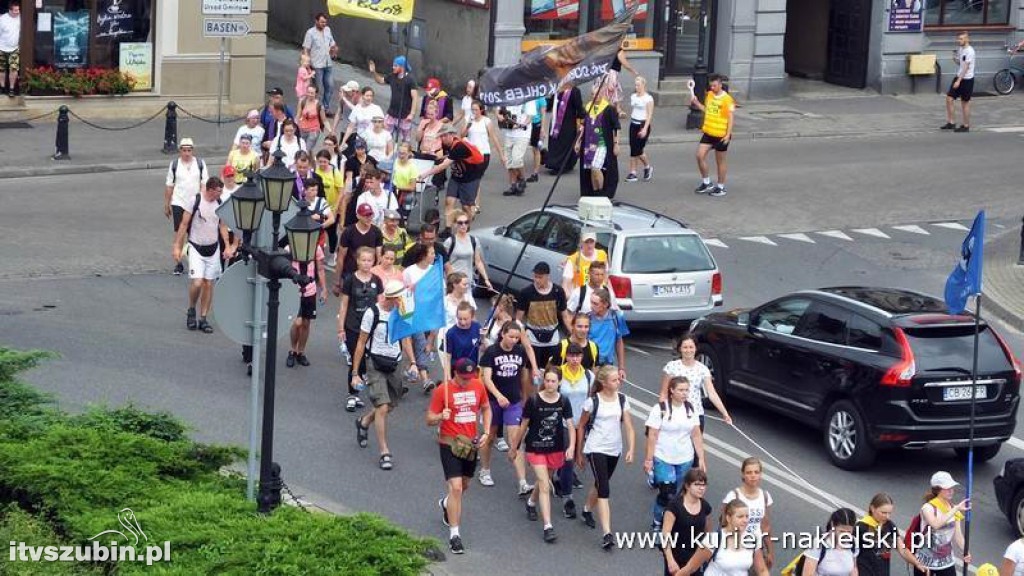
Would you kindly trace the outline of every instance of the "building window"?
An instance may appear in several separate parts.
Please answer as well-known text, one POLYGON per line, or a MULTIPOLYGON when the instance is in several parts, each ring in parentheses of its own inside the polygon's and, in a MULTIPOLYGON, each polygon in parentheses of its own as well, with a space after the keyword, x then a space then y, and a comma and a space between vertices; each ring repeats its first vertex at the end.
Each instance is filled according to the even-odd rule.
POLYGON ((580 0, 527 0, 524 4, 524 22, 526 33, 524 40, 561 40, 573 38, 580 35, 580 0))
MULTIPOLYGON (((604 26, 613 21, 616 15, 621 13, 626 10, 627 4, 632 3, 625 0, 601 0, 601 7, 598 17, 598 22, 590 28, 597 29, 604 26)), ((641 0, 636 14, 633 20, 630 36, 638 38, 647 38, 653 36, 649 22, 648 2, 645 0, 641 0)))
POLYGON ((925 25, 929 27, 963 27, 986 26, 1005 26, 1009 24, 1010 0, 926 0, 926 10, 925 25))

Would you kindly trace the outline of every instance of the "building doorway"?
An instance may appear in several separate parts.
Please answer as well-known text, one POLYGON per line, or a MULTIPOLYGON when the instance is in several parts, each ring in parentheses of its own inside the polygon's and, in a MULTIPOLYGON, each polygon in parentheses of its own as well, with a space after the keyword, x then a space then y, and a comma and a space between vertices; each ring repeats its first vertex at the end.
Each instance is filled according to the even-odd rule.
POLYGON ((825 81, 834 84, 860 89, 866 87, 871 21, 872 0, 789 0, 787 7, 787 23, 784 50, 786 72, 794 76, 825 81))
POLYGON ((709 32, 714 29, 714 0, 659 0, 658 5, 660 18, 655 19, 660 28, 656 34, 663 54, 662 70, 663 76, 693 75, 699 61, 708 70, 712 67, 709 47, 714 43, 709 32))

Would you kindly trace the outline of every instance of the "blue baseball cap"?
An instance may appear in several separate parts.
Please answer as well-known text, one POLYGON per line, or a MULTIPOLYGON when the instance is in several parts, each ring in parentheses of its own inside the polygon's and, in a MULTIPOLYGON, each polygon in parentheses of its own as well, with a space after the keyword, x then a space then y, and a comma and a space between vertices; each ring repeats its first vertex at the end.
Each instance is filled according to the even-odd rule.
POLYGON ((402 68, 408 72, 410 69, 406 56, 397 56, 393 61, 393 66, 402 68))

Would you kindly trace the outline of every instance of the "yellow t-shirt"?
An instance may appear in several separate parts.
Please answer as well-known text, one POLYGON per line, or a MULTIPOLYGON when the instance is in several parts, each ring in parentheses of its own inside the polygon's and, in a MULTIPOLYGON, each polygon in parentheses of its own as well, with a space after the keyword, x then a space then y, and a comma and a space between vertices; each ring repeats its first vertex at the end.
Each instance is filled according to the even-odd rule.
POLYGON ((325 196, 332 211, 336 208, 340 193, 344 188, 345 185, 344 176, 341 172, 332 166, 328 172, 323 172, 317 167, 316 172, 321 178, 323 182, 325 196))
POLYGON ((590 267, 593 261, 599 261, 607 263, 608 256, 606 251, 598 248, 595 252, 595 256, 593 260, 589 260, 578 251, 568 257, 568 261, 572 264, 574 273, 573 282, 574 286, 578 288, 589 282, 589 273, 590 267))
POLYGON ((257 171, 260 166, 260 156, 254 151, 250 149, 249 154, 242 154, 241 149, 235 149, 229 155, 227 164, 232 166, 236 171, 235 179, 236 183, 241 184, 245 183, 247 178, 243 171, 257 171))
POLYGON ((404 164, 400 161, 396 161, 393 168, 392 181, 396 190, 406 190, 415 189, 416 180, 419 175, 416 165, 410 161, 404 164))
POLYGON ((728 122, 735 109, 735 102, 731 95, 724 91, 717 96, 712 92, 708 91, 705 100, 705 105, 704 120, 702 128, 702 132, 710 136, 721 138, 725 136, 728 130, 728 122))

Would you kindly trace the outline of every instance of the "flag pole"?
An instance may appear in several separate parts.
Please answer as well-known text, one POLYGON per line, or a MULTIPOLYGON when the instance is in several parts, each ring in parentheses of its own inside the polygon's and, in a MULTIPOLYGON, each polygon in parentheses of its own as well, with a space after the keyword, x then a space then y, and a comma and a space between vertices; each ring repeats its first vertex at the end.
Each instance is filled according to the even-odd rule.
MULTIPOLYGON (((964 530, 964 547, 963 552, 964 556, 968 555, 970 550, 970 532, 972 520, 972 510, 970 505, 973 489, 973 475, 975 424, 978 374, 978 354, 981 310, 982 306, 982 295, 979 291, 975 296, 975 318, 973 348, 971 398, 969 428, 968 455, 967 462, 967 495, 968 505, 964 530)), ((968 576, 969 563, 963 562, 963 576, 968 576)))

